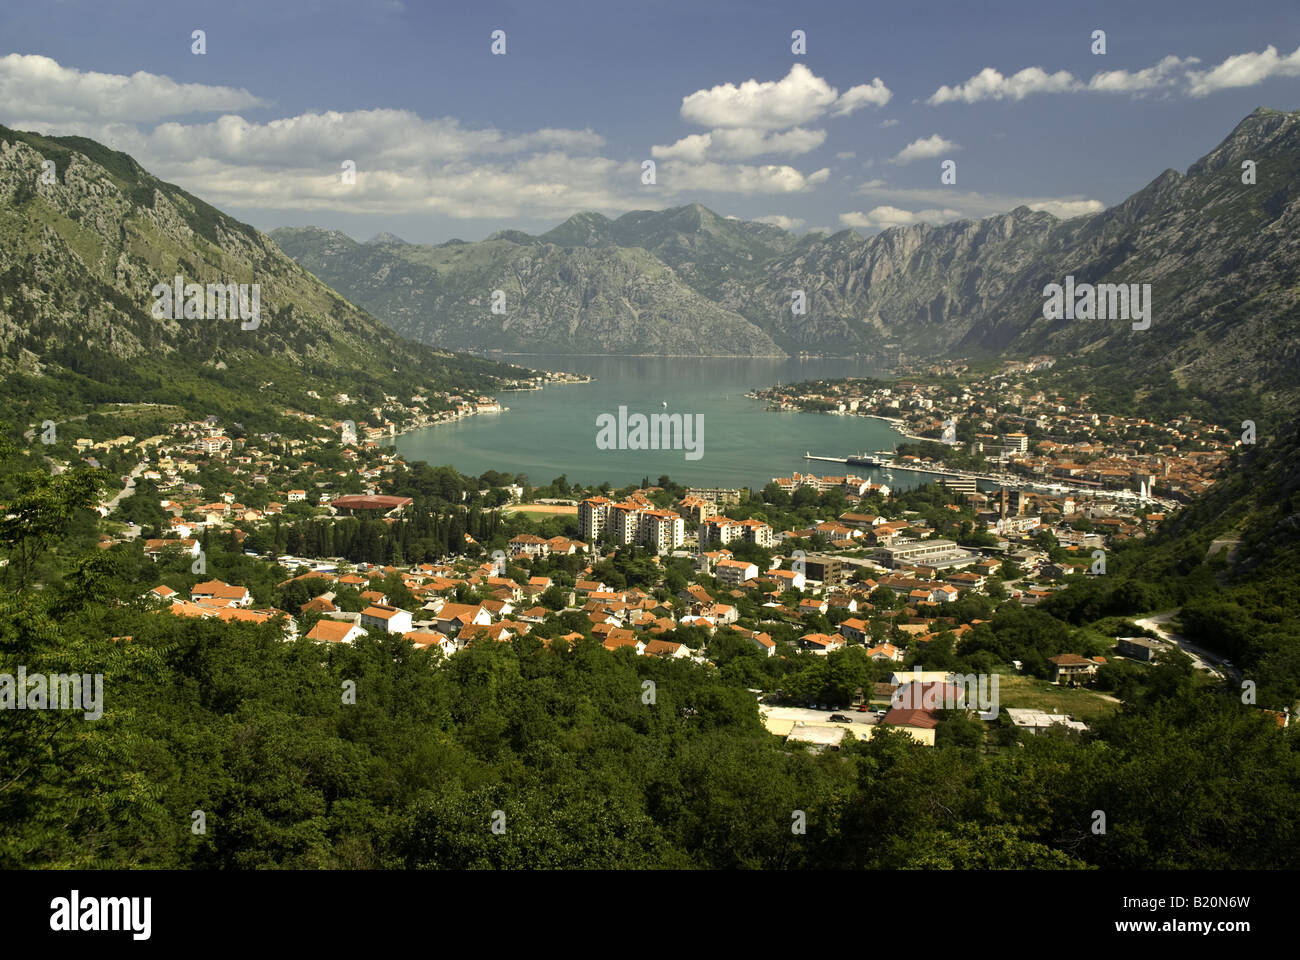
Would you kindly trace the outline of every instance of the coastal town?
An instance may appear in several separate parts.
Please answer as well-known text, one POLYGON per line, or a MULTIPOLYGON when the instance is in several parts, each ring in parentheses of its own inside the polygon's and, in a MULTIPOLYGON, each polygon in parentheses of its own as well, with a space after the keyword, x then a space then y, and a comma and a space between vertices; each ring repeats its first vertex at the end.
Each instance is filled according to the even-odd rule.
MULTIPOLYGON (((978 717, 986 703, 949 667, 976 651, 987 675, 1003 677, 1001 707, 985 720, 991 731, 1084 730, 1087 718, 1111 711, 1119 701, 1098 687, 1119 662, 1147 664, 1179 643, 1159 626, 1118 625, 1112 638, 1085 631, 1061 644, 1000 659, 990 622, 1007 602, 1029 610, 1076 581, 1104 575, 1107 551, 1152 532, 1191 485, 1208 483, 1230 444, 1222 429, 1195 421, 1157 425, 1097 414, 1038 392, 1024 394, 1006 378, 955 395, 909 381, 868 390, 849 383, 820 386, 816 392, 763 391, 774 404, 796 408, 819 404, 846 415, 893 416, 924 442, 960 412, 979 411, 978 433, 950 447, 1013 476, 1061 481, 1044 491, 1008 484, 982 493, 973 482, 949 476, 909 493, 852 472, 774 477, 763 490, 680 487, 664 476, 656 486, 554 489, 504 474, 487 475, 444 497, 437 511, 500 517, 476 537, 467 523, 440 551, 417 557, 400 531, 434 507, 410 485, 415 469, 384 444, 401 421, 390 410, 417 411, 425 396, 371 410, 355 423, 285 410, 312 435, 251 434, 216 417, 172 423, 167 434, 75 439, 72 449, 86 464, 120 470, 126 487, 101 505, 100 549, 139 555, 158 581, 139 598, 159 615, 278 626, 284 639, 348 645, 367 635, 400 640, 445 660, 478 643, 525 643, 563 652, 591 642, 614 654, 687 660, 711 669, 744 669, 769 732, 819 751, 890 725, 933 747, 946 705, 978 717), (332 553, 323 527, 344 522, 385 530, 392 546, 332 553), (1122 501, 1106 494, 1136 487, 1138 495, 1122 501), (234 569, 260 571, 241 582, 234 569)), ((493 397, 444 396, 433 422, 500 410, 493 397)), ((926 448, 886 461, 899 469, 949 466, 926 448)), ((1193 652, 1197 668, 1220 677, 1232 667, 1193 652)))
MULTIPOLYGON (((1078 494, 1093 494, 1129 501, 1131 510, 1153 504, 1166 507, 1188 502, 1208 489, 1233 447, 1254 442, 1253 423, 1235 430, 1187 415, 1160 422, 1139 416, 1124 416, 1105 410, 1087 393, 1068 398, 1038 384, 1034 375, 1052 369, 1054 358, 1040 357, 1024 361, 1006 361, 996 373, 973 378, 961 364, 930 367, 928 379, 902 379, 885 384, 869 380, 820 381, 762 389, 751 394, 778 410, 809 410, 847 416, 870 417, 890 422, 913 443, 901 445, 898 455, 865 462, 952 478, 965 477, 1078 494)), ((853 463, 855 458, 815 457, 853 463)))

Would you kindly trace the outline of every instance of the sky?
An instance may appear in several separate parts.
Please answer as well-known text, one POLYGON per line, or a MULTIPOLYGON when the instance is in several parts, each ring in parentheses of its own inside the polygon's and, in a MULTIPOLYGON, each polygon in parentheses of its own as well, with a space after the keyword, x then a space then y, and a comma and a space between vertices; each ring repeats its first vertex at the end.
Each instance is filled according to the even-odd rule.
POLYGON ((1064 217, 1093 213, 1123 200, 1170 167, 1184 172, 1255 108, 1300 109, 1300 1, 1204 0, 1045 3, 1002 0, 912 3, 623 0, 456 4, 410 0, 252 0, 137 2, 48 0, 0 8, 0 123, 17 129, 92 137, 133 155, 150 171, 262 230, 289 225, 321 225, 363 240, 383 231, 422 243, 481 239, 502 228, 541 233, 581 210, 611 215, 698 202, 725 216, 762 220, 795 231, 856 229, 868 236, 890 226, 988 216, 1023 204, 1064 217))

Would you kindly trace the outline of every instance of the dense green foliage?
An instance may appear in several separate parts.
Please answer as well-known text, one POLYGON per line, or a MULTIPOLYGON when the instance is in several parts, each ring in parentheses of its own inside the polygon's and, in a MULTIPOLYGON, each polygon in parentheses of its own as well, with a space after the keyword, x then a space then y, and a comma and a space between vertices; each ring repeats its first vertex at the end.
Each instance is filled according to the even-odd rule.
MULTIPOLYGON (((607 651, 591 640, 546 649, 534 638, 471 647, 447 661, 394 638, 324 648, 304 640, 285 642, 279 627, 178 618, 148 610, 111 553, 55 557, 63 575, 40 590, 0 591, 0 663, 6 671, 103 673, 105 710, 97 721, 75 712, 11 711, 0 716, 0 867, 399 868, 496 867, 1004 868, 1287 867, 1300 855, 1295 819, 1300 780, 1297 739, 1266 716, 1193 681, 1185 660, 1155 667, 1123 710, 1082 739, 1054 734, 1011 739, 991 752, 969 720, 947 715, 933 750, 892 732, 821 755, 784 745, 761 726, 741 648, 717 649, 718 668, 607 651), (1108 829, 1094 832, 1100 810, 1108 829)), ((25 536, 67 537, 95 492, 94 476, 30 477, 5 482, 26 489, 0 534, 0 546, 11 565, 25 536)), ((823 682, 852 686, 870 678, 860 655, 828 657, 790 677, 824 671, 823 682)), ((995 630, 1024 640, 1065 627, 1039 611, 1024 611, 1022 627, 995 630)), ((635 577, 638 556, 631 554, 608 571, 635 577)))

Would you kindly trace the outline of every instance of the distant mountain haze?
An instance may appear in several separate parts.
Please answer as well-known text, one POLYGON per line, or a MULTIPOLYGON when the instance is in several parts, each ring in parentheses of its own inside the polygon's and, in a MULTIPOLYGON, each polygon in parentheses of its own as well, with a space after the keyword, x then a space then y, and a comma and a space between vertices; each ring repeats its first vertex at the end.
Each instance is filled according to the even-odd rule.
POLYGON ((1242 121, 1218 147, 1182 173, 1168 169, 1127 200, 1101 213, 1065 220, 1024 207, 980 220, 890 228, 868 239, 851 230, 798 237, 768 224, 727 219, 697 204, 656 212, 639 210, 612 220, 597 213, 580 213, 540 236, 505 230, 479 243, 407 244, 384 236, 362 245, 340 233, 311 227, 277 229, 270 234, 293 259, 406 336, 446 347, 528 353, 561 352, 666 355, 868 354, 879 357, 982 356, 1093 352, 1140 372, 1156 366, 1208 395, 1261 385, 1271 403, 1297 395, 1297 176, 1300 165, 1300 113, 1259 108, 1242 121), (1137 331, 1125 320, 1044 319, 1044 288, 1069 276, 1079 283, 1151 284, 1151 327, 1137 331), (807 313, 792 313, 792 295, 799 289, 806 294, 807 313), (1254 184, 1243 183, 1243 162, 1254 162, 1254 184), (504 311, 492 314, 492 294, 504 294, 504 311))

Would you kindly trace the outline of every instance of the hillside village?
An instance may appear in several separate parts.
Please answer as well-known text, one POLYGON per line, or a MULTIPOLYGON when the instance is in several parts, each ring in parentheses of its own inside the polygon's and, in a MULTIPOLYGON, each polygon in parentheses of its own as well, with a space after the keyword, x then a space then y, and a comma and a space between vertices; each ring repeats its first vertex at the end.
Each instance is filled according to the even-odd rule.
MULTIPOLYGON (((1148 662, 1172 646, 1154 634, 1134 637, 1121 654, 1121 638, 1062 638, 1004 660, 990 624, 1004 599, 1030 609, 1075 579, 1097 575, 1096 561, 1114 541, 1146 535, 1164 515, 1153 510, 1118 517, 1110 500, 1004 490, 992 495, 930 487, 904 494, 856 475, 774 477, 764 490, 680 488, 665 477, 658 486, 592 491, 529 486, 503 474, 465 482, 471 490, 448 490, 438 511, 500 517, 490 536, 458 535, 444 554, 401 563, 328 553, 321 529, 344 521, 396 533, 435 508, 403 492, 414 468, 370 437, 322 438, 308 460, 304 444, 272 435, 232 438, 218 419, 174 424, 172 434, 113 445, 113 452, 141 456, 129 475, 147 486, 100 507, 114 533, 100 534, 102 550, 136 550, 165 577, 140 598, 163 615, 278 625, 285 639, 347 644, 367 635, 403 641, 446 659, 479 642, 526 642, 557 652, 594 642, 612 653, 686 659, 705 667, 744 672, 771 732, 820 749, 836 745, 846 729, 863 738, 879 723, 905 728, 920 742, 933 745, 943 711, 902 705, 937 690, 942 703, 953 669, 973 655, 987 669, 1066 687, 1094 685, 1108 662, 1148 662), (225 555, 259 571, 257 584, 216 577, 225 555), (542 500, 550 512, 541 522, 519 509, 542 500)), ((1004 711, 1000 723, 1013 729, 1081 728, 1077 717, 1004 711)), ((313 424, 332 435, 338 423, 313 424)))
MULTIPOLYGON (((774 407, 891 418, 920 445, 901 444, 892 466, 968 470, 907 494, 851 472, 774 477, 763 490, 679 487, 668 478, 638 488, 532 486, 525 477, 492 472, 477 479, 407 463, 383 443, 399 429, 503 410, 494 397, 439 394, 363 408, 345 394, 305 399, 355 412, 356 420, 285 409, 299 435, 249 431, 215 416, 173 423, 142 440, 128 434, 44 445, 53 472, 79 462, 120 472, 125 488, 101 504, 100 549, 134 554, 163 574, 141 601, 167 615, 279 626, 284 639, 346 644, 366 635, 398 639, 446 659, 483 642, 533 642, 559 652, 587 642, 635 656, 668 657, 744 674, 771 732, 823 750, 851 729, 860 738, 883 721, 933 746, 942 712, 905 704, 936 690, 941 703, 964 664, 1057 686, 1118 689, 1117 662, 1148 663, 1173 649, 1169 635, 1118 622, 1111 637, 1040 629, 1035 642, 1008 645, 997 636, 1007 600, 1028 611, 1073 582, 1105 575, 1105 556, 1115 545, 1151 534, 1177 502, 1205 488, 1231 445, 1226 430, 1189 418, 1161 424, 1091 412, 1086 397, 1069 403, 1019 379, 1052 367, 1048 357, 952 388, 925 382, 836 381, 759 391, 774 407), (1010 483, 981 492, 972 476, 997 469, 1010 483), (1058 482, 1016 486, 1017 476, 1058 482)), ((1041 697, 1004 710, 1000 723, 1013 729, 1084 728, 1079 718, 1038 709, 1041 697)), ((1227 668, 1198 658, 1196 665, 1213 673, 1227 668)))
POLYGON ((1008 361, 995 373, 974 377, 960 364, 928 368, 926 379, 905 379, 886 384, 868 380, 819 381, 768 388, 752 394, 778 410, 813 410, 842 415, 888 419, 918 444, 901 446, 896 461, 902 467, 944 466, 986 472, 995 468, 1015 478, 1096 491, 1128 491, 1147 500, 1168 504, 1185 503, 1208 489, 1229 451, 1242 442, 1243 429, 1234 431, 1187 415, 1160 422, 1141 416, 1124 416, 1106 411, 1094 396, 1084 393, 1070 399, 1037 382, 1035 375, 1052 369, 1055 361, 1048 356, 1024 361, 1008 361))

